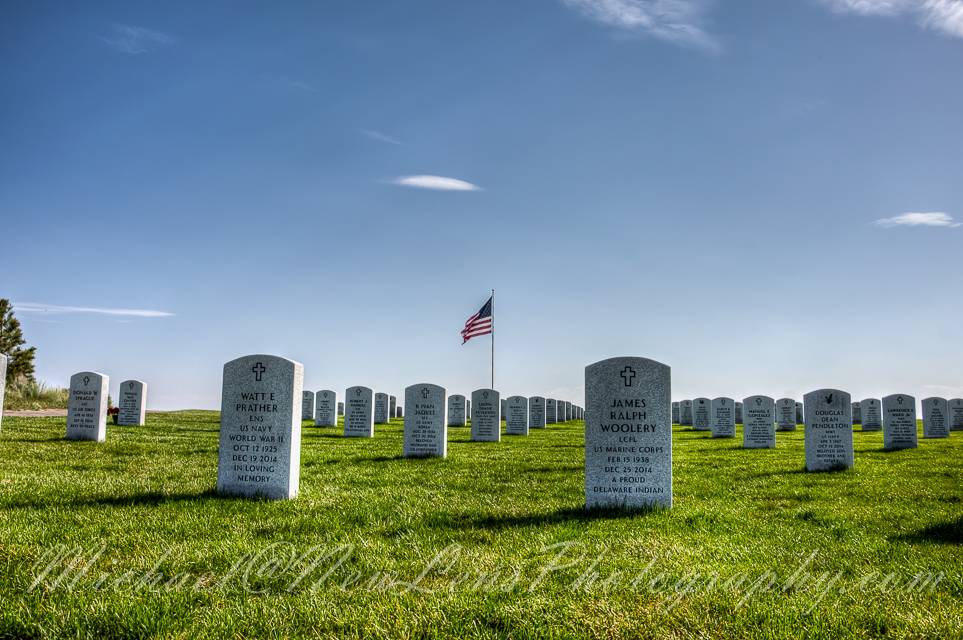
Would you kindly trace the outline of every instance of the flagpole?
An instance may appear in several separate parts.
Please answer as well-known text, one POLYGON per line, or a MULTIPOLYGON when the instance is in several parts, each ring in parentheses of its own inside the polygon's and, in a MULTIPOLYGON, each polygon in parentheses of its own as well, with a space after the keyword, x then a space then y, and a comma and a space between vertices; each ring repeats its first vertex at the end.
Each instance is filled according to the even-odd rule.
POLYGON ((494 331, 494 297, 495 291, 493 288, 491 297, 492 303, 491 311, 492 317, 491 347, 491 388, 494 389, 494 331))

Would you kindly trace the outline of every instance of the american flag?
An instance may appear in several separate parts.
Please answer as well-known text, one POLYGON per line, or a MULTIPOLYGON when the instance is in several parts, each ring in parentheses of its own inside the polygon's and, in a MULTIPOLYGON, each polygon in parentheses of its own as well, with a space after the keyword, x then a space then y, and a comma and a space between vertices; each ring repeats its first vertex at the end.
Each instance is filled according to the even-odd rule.
POLYGON ((493 330, 493 320, 492 315, 493 297, 490 297, 478 312, 469 317, 461 333, 463 340, 463 344, 474 337, 491 334, 493 330))

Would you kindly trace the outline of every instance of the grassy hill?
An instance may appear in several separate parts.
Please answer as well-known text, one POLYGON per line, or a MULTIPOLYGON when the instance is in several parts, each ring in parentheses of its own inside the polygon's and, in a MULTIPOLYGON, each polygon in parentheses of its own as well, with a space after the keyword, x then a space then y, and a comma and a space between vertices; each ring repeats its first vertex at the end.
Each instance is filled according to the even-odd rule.
POLYGON ((280 503, 215 497, 218 421, 216 412, 149 413, 146 427, 109 427, 106 444, 64 441, 64 418, 4 418, 0 437, 0 637, 285 637, 315 635, 335 637, 769 637, 961 637, 963 616, 963 432, 944 440, 920 440, 920 449, 884 453, 881 433, 855 433, 856 465, 852 471, 808 475, 803 470, 803 432, 778 433, 776 450, 742 450, 741 439, 713 440, 704 433, 677 426, 674 443, 675 509, 631 515, 583 512, 582 423, 575 422, 492 443, 470 443, 468 428, 451 428, 448 460, 402 460, 402 420, 377 428, 374 440, 344 439, 339 428, 303 428, 300 498, 280 503))

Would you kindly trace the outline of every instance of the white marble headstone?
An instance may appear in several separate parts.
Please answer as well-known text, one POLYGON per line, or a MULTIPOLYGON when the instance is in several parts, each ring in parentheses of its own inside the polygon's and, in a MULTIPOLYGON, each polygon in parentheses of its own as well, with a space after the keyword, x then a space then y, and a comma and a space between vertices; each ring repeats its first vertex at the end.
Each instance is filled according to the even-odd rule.
POLYGON ((383 424, 388 423, 388 406, 389 398, 387 393, 374 393, 374 422, 377 424, 383 424))
POLYGON ((397 417, 397 398, 393 395, 389 395, 388 402, 389 407, 388 410, 388 414, 389 420, 397 417))
POLYGON ((692 400, 687 399, 681 401, 680 407, 681 415, 681 419, 680 426, 693 426, 692 407, 692 400))
POLYGON ((86 440, 104 442, 106 438, 106 422, 109 380, 108 376, 95 372, 80 372, 70 377, 66 438, 70 440, 86 440))
POLYGON ((529 424, 531 428, 545 428, 545 398, 540 396, 533 396, 529 398, 529 424))
POLYGON ((740 400, 735 403, 735 418, 736 424, 743 424, 743 404, 740 400))
POLYGON ((758 395, 744 398, 743 403, 743 448, 776 448, 775 428, 774 400, 767 396, 758 395))
MULTIPOLYGON (((963 398, 955 398, 948 401, 948 407, 950 423, 950 427, 952 431, 963 430, 963 398)), ((0 396, 0 400, 2 400, 2 396, 0 396)))
POLYGON ((465 426, 466 422, 466 399, 464 395, 455 394, 448 397, 448 426, 465 426))
POLYGON ((131 425, 140 426, 145 424, 147 387, 145 382, 137 380, 127 380, 120 384, 118 392, 118 406, 117 425, 131 425))
POLYGON ((315 422, 316 426, 337 426, 338 407, 340 404, 337 400, 337 395, 335 391, 331 390, 318 390, 315 395, 316 400, 315 415, 315 422))
POLYGON ((906 394, 895 394, 882 398, 884 448, 890 450, 912 448, 918 448, 918 435, 916 401, 914 397, 906 394))
POLYGON ((930 397, 922 400, 923 424, 923 438, 944 438, 949 437, 950 431, 948 417, 948 403, 944 398, 934 397, 930 397))
POLYGON ((313 420, 315 412, 315 395, 313 391, 307 390, 302 390, 301 413, 301 420, 313 420))
POLYGON ((556 399, 550 398, 546 398, 546 424, 553 424, 558 421, 557 416, 557 403, 556 399))
POLYGON ((692 400, 692 422, 693 430, 700 431, 707 431, 711 430, 711 402, 710 398, 700 397, 692 400))
POLYGON ((473 392, 471 396, 472 409, 471 420, 471 441, 486 441, 499 442, 501 433, 499 416, 500 412, 500 403, 499 392, 491 389, 480 389, 473 392))
POLYGON ((671 419, 673 424, 678 424, 680 420, 680 404, 677 400, 671 403, 671 419))
POLYGON ((807 471, 820 471, 853 468, 854 458, 852 407, 850 394, 836 389, 822 389, 808 393, 804 397, 805 419, 805 454, 807 471))
POLYGON ((735 436, 735 404, 733 398, 722 397, 711 400, 711 429, 713 438, 729 438, 735 436))
POLYGON ((862 417, 861 416, 861 409, 859 401, 851 403, 852 417, 853 425, 857 424, 861 424, 862 417))
POLYGON ((260 354, 241 357, 224 364, 223 376, 217 486, 217 492, 221 494, 274 499, 291 499, 298 495, 300 463, 301 407, 303 384, 303 367, 300 363, 280 357, 260 354))
POLYGON ((585 496, 587 508, 605 507, 640 508, 652 506, 672 507, 672 444, 670 367, 650 359, 634 357, 617 357, 594 363, 585 368, 586 411, 585 416, 585 496))
POLYGON ((357 386, 346 389, 345 394, 344 437, 374 437, 374 395, 372 389, 362 386, 357 386))
POLYGON ((404 457, 438 457, 445 458, 447 454, 447 424, 448 412, 446 391, 443 387, 428 383, 422 383, 406 387, 404 401, 407 411, 404 420, 404 432, 403 453, 404 457))
POLYGON ((505 400, 506 412, 506 434, 511 435, 529 435, 529 414, 528 399, 523 396, 511 396, 505 400))
POLYGON ((861 419, 862 431, 878 431, 882 429, 882 407, 879 399, 871 398, 860 401, 861 419))
POLYGON ((794 400, 790 398, 780 398, 775 403, 775 418, 778 431, 796 431, 796 404, 794 400))

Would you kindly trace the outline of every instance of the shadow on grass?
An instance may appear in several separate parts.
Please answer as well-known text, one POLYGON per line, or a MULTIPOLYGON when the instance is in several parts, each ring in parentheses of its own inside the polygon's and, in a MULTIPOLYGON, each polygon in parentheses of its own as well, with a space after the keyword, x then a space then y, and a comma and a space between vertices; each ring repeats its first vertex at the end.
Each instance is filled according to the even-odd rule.
POLYGON ((808 473, 805 467, 801 467, 795 469, 779 471, 771 471, 758 473, 751 476, 753 478, 758 478, 775 477, 787 475, 805 474, 808 473))
POLYGON ((454 529, 465 530, 483 529, 488 530, 500 530, 521 527, 532 527, 556 524, 581 523, 603 520, 623 520, 640 518, 663 512, 662 508, 649 508, 630 510, 615 508, 602 508, 586 509, 582 507, 564 508, 546 513, 515 515, 464 515, 448 516, 437 521, 435 525, 454 529))
POLYGON ((219 496, 213 488, 199 492, 170 493, 150 492, 135 495, 83 497, 66 502, 46 502, 42 500, 13 502, 3 504, 3 508, 26 509, 44 509, 55 506, 81 507, 100 506, 118 507, 129 506, 155 506, 167 503, 173 503, 197 501, 212 499, 230 499, 230 496, 219 496))
POLYGON ((959 545, 963 545, 963 516, 954 521, 942 522, 924 528, 895 538, 897 540, 913 543, 925 543, 959 545))
POLYGON ((411 460, 429 460, 433 458, 432 456, 418 456, 407 458, 401 454, 393 456, 381 456, 370 458, 364 458, 358 461, 361 462, 387 462, 410 459, 411 460))

